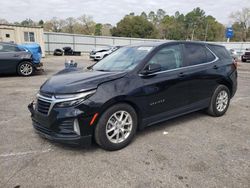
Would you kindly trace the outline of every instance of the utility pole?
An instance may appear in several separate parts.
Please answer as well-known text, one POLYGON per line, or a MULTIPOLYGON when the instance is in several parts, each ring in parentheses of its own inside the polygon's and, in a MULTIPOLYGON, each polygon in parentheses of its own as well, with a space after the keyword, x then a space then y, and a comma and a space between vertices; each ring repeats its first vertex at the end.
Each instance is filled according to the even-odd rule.
POLYGON ((193 28, 191 39, 191 41, 193 41, 195 28, 193 28))
POLYGON ((208 27, 208 22, 206 25, 205 36, 204 42, 205 41, 207 40, 208 27))

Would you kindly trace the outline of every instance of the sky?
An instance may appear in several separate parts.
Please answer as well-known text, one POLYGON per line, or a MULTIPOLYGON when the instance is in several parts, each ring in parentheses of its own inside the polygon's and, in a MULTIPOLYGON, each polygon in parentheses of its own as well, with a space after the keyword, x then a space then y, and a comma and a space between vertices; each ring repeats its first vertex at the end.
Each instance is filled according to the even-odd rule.
POLYGON ((27 18, 30 18, 35 21, 39 21, 40 19, 47 20, 51 19, 53 17, 63 18, 72 17, 78 17, 84 14, 92 16, 95 22, 100 23, 110 23, 114 25, 128 13, 133 12, 139 15, 143 10, 148 14, 151 10, 155 11, 160 8, 166 11, 167 14, 172 15, 177 11, 184 13, 184 14, 193 10, 194 8, 199 7, 205 11, 207 15, 212 15, 220 22, 225 25, 230 25, 230 20, 229 15, 233 12, 240 10, 245 7, 250 7, 250 0, 143 0, 73 0, 6 0, 2 0, 0 7, 0 19, 5 19, 10 22, 21 21, 27 18))

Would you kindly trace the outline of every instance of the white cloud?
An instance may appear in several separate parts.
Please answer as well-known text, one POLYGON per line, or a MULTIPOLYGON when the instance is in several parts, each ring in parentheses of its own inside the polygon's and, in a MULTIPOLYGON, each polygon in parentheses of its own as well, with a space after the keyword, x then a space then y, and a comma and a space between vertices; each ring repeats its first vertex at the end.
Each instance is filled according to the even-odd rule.
POLYGON ((234 12, 244 7, 250 7, 250 0, 212 0, 208 1, 196 0, 181 0, 177 1, 167 0, 144 0, 146 1, 138 0, 83 0, 85 1, 74 0, 14 0, 6 1, 1 2, 0 11, 0 18, 4 18, 10 21, 20 21, 29 18, 36 20, 44 19, 45 20, 55 17, 64 18, 72 16, 75 17, 85 14, 92 16, 96 22, 116 24, 125 14, 132 12, 139 14, 143 11, 148 12, 152 10, 155 11, 160 8, 164 9, 169 14, 174 14, 174 12, 179 11, 182 13, 186 13, 197 7, 199 7, 209 14, 213 16, 219 21, 224 24, 229 24, 229 16, 231 12, 234 12))

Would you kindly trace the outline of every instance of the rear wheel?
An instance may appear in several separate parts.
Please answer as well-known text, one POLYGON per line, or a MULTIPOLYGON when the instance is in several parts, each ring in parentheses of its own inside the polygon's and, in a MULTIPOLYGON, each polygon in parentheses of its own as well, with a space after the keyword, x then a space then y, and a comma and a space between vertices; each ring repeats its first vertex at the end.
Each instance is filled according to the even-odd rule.
POLYGON ((128 145, 132 140, 136 132, 137 128, 137 116, 135 111, 131 106, 127 104, 121 103, 122 104, 117 104, 111 107, 103 113, 100 119, 99 120, 95 130, 95 139, 98 144, 104 149, 109 150, 118 150, 128 145))
POLYGON ((224 85, 219 85, 215 90, 213 95, 211 99, 209 107, 207 111, 210 115, 217 117, 224 115, 228 108, 230 101, 230 92, 228 88, 224 85))
POLYGON ((18 65, 17 70, 18 74, 22 76, 29 76, 33 74, 34 68, 32 64, 33 63, 27 62, 29 61, 25 61, 23 62, 22 62, 18 65))

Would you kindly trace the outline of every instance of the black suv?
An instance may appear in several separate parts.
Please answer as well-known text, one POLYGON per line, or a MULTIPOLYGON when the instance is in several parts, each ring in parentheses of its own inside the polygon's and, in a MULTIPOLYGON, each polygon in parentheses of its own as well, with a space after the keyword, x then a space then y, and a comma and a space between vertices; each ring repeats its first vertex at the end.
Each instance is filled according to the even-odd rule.
POLYGON ((72 144, 90 144, 93 138, 102 148, 109 150, 116 150, 127 146, 134 136, 136 131, 157 123, 185 114, 202 109, 206 109, 209 114, 213 116, 222 116, 227 110, 230 100, 235 94, 237 86, 237 73, 236 66, 228 51, 222 46, 212 44, 193 42, 168 42, 164 43, 148 43, 128 46, 121 48, 102 60, 92 66, 82 70, 78 69, 71 72, 67 71, 55 75, 45 82, 41 87, 35 101, 29 105, 34 128, 41 135, 51 140, 72 144))
POLYGON ((34 70, 34 66, 32 62, 32 55, 31 53, 15 44, 11 43, 8 43, 0 42, 0 74, 2 74, 17 73, 22 76, 29 76, 33 74, 34 70))

